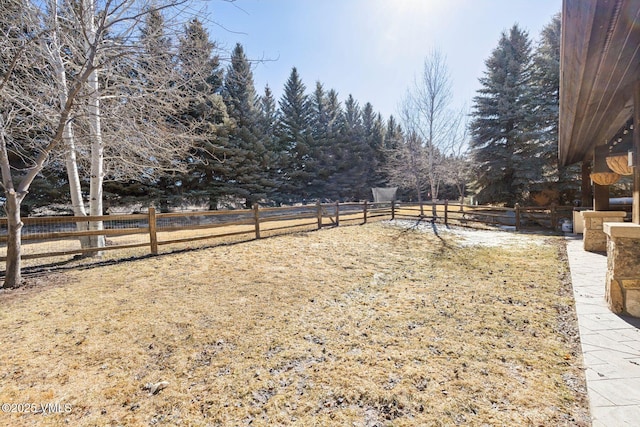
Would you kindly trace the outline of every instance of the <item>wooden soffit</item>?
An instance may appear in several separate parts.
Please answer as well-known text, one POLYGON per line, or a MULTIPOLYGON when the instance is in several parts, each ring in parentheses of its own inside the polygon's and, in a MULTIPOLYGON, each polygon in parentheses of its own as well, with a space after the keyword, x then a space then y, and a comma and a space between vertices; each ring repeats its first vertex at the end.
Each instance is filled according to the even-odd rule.
POLYGON ((607 143, 633 114, 633 85, 640 77, 640 0, 563 0, 560 75, 559 146, 559 159, 564 166, 592 158, 595 146, 607 143))

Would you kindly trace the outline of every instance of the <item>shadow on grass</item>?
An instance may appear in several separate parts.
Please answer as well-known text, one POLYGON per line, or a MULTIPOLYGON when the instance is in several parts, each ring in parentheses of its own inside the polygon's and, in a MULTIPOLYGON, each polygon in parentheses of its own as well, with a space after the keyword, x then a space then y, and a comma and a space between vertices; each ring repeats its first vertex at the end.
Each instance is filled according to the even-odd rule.
MULTIPOLYGON (((41 277, 53 273, 75 270, 86 270, 98 267, 109 266, 125 262, 130 262, 141 261, 153 258, 172 256, 183 253, 202 251, 214 248, 233 246, 250 242, 257 239, 252 238, 250 239, 241 240, 230 242, 221 242, 209 245, 198 247, 188 247, 180 249, 175 249, 157 254, 145 254, 102 260, 100 258, 77 256, 64 261, 55 262, 22 268, 22 273, 23 279, 27 280, 30 278, 41 277)), ((309 233, 319 230, 311 229, 312 230, 298 231, 264 236, 259 239, 264 240, 291 234, 309 233)), ((0 281, 4 280, 6 271, 0 271, 0 281)))
MULTIPOLYGON (((442 252, 446 249, 451 249, 451 247, 445 239, 441 235, 438 230, 438 227, 435 218, 424 216, 420 216, 413 225, 402 230, 396 238, 396 240, 400 238, 403 234, 408 232, 412 230, 417 230, 419 226, 423 223, 430 223, 433 232, 435 236, 439 239, 441 243, 440 252, 442 252), (432 218, 428 220, 425 218, 432 218)), ((449 229, 449 226, 445 225, 445 229, 449 229)))

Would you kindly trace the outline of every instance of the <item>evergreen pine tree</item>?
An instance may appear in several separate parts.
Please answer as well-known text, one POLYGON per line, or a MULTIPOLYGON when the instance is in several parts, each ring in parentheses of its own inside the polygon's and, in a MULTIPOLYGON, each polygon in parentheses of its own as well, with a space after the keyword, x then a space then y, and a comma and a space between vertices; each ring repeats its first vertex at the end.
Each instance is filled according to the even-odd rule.
POLYGON ((144 54, 143 58, 140 62, 141 68, 140 72, 145 80, 155 77, 150 74, 155 70, 168 66, 172 61, 172 44, 170 39, 165 33, 165 22, 160 10, 152 9, 145 17, 145 25, 142 27, 140 41, 144 48, 144 54))
MULTIPOLYGON (((384 161, 379 167, 378 173, 379 173, 384 177, 385 185, 397 185, 397 182, 392 182, 392 170, 395 165, 393 163, 393 159, 396 155, 400 147, 403 143, 404 137, 402 128, 393 115, 390 115, 389 119, 387 120, 382 151, 384 155, 384 161)), ((397 195, 399 199, 403 197, 403 189, 399 187, 397 195)))
MULTIPOLYGON (((319 183, 318 185, 321 190, 319 196, 324 200, 328 199, 334 200, 340 197, 336 184, 336 179, 338 175, 338 169, 342 160, 348 153, 343 143, 343 139, 341 133, 343 127, 344 117, 341 104, 336 91, 332 89, 324 95, 324 99, 323 110, 321 115, 319 106, 314 106, 314 114, 318 117, 314 119, 314 125, 315 137, 319 141, 315 144, 320 148, 316 158, 316 167, 317 175, 315 178, 319 183)), ((318 90, 316 90, 316 99, 318 94, 318 90)))
POLYGON ((342 107, 340 102, 338 98, 338 94, 333 88, 327 93, 326 104, 327 128, 328 133, 334 137, 339 131, 342 127, 344 117, 342 107))
POLYGON ((231 61, 224 79, 224 99, 227 106, 230 118, 235 122, 229 135, 229 150, 225 161, 226 183, 227 191, 237 197, 244 198, 247 209, 254 203, 265 197, 273 184, 268 176, 268 164, 270 159, 264 146, 260 131, 260 118, 257 103, 258 99, 255 90, 252 71, 242 45, 237 43, 232 53, 231 61))
POLYGON ((384 186, 386 182, 384 175, 380 171, 384 169, 384 161, 385 157, 384 148, 384 137, 385 131, 382 116, 374 113, 371 103, 366 103, 363 109, 363 120, 364 136, 367 147, 367 167, 366 188, 359 198, 370 198, 366 195, 371 194, 370 188, 384 186))
POLYGON ((260 96, 258 106, 258 120, 259 132, 265 152, 266 168, 266 176, 272 186, 268 190, 268 198, 278 204, 282 199, 279 180, 283 161, 286 157, 286 151, 283 149, 277 136, 277 126, 279 117, 279 113, 273 93, 268 85, 266 85, 263 96, 260 96))
POLYGON ((336 92, 331 90, 329 94, 326 93, 322 84, 318 81, 314 92, 311 97, 311 115, 312 145, 311 149, 312 163, 309 171, 310 177, 309 192, 312 198, 317 199, 324 199, 328 197, 330 192, 329 184, 329 180, 334 171, 334 164, 332 160, 331 150, 337 136, 335 123, 340 113, 340 107, 336 92))
MULTIPOLYGON (((259 125, 261 134, 266 137, 271 137, 275 135, 279 112, 277 108, 273 93, 268 85, 265 88, 264 94, 259 99, 259 125)), ((267 147, 269 144, 265 144, 267 147)))
POLYGON ((477 195, 479 203, 505 203, 512 206, 526 197, 531 182, 538 180, 541 174, 541 164, 536 142, 532 139, 530 128, 532 123, 530 82, 531 44, 527 33, 515 25, 507 32, 503 32, 499 43, 485 63, 487 68, 484 75, 480 80, 482 86, 474 100, 474 106, 470 128, 472 138, 470 143, 478 169, 477 182, 478 191, 477 195))
MULTIPOLYGON (((142 59, 138 68, 134 71, 141 84, 152 86, 152 81, 161 77, 157 76, 166 74, 157 71, 175 67, 171 40, 165 33, 165 24, 163 16, 159 10, 153 10, 145 16, 145 24, 141 30, 141 43, 143 47, 142 59)), ((156 201, 162 211, 167 211, 169 205, 180 205, 181 199, 176 187, 175 174, 162 174, 151 183, 143 182, 116 181, 104 183, 105 205, 111 205, 116 201, 122 204, 129 203, 139 194, 138 189, 145 188, 146 197, 156 201)))
POLYGON ((533 110, 535 119, 536 136, 539 141, 541 156, 543 163, 543 184, 549 185, 553 182, 553 189, 559 193, 560 201, 567 203, 572 202, 579 187, 579 177, 580 171, 576 165, 565 167, 559 165, 558 158, 559 85, 560 78, 560 41, 561 23, 560 14, 556 14, 549 24, 541 32, 540 40, 533 57, 532 85, 534 96, 533 110))
POLYGON ((394 116, 392 114, 388 120, 386 126, 386 132, 384 142, 384 150, 391 150, 396 149, 401 142, 403 137, 403 132, 401 126, 397 122, 394 116))
POLYGON ((367 197, 370 190, 367 189, 367 176, 370 151, 366 141, 362 117, 362 112, 357 101, 350 94, 345 102, 344 115, 339 139, 336 145, 336 158, 337 162, 335 175, 332 180, 335 190, 340 200, 356 200, 367 197))
POLYGON ((310 199, 319 199, 323 197, 325 192, 327 172, 327 165, 324 159, 324 148, 327 142, 327 129, 328 121, 326 107, 327 98, 323 86, 318 80, 314 91, 310 96, 309 102, 310 108, 310 115, 309 119, 311 135, 309 151, 310 151, 310 158, 306 170, 309 175, 307 191, 310 199))
POLYGON ((321 81, 316 81, 316 87, 311 97, 310 104, 311 102, 311 115, 310 120, 313 139, 321 139, 327 134, 329 118, 328 116, 327 105, 328 99, 321 81))
POLYGON ((280 181, 283 190, 290 200, 301 200, 309 198, 308 187, 310 175, 307 170, 311 157, 312 136, 310 126, 310 110, 308 97, 305 93, 306 88, 301 79, 295 66, 285 84, 283 96, 279 102, 281 113, 278 129, 279 140, 289 156, 282 170, 282 175, 280 181))
POLYGON ((388 179, 383 171, 386 169, 386 140, 386 129, 382 115, 378 112, 374 125, 373 132, 371 136, 370 143, 373 149, 375 162, 373 163, 374 169, 371 170, 370 176, 369 187, 383 187, 387 185, 388 179))
POLYGON ((241 44, 237 43, 231 55, 231 63, 227 70, 224 79, 224 99, 228 110, 229 116, 233 118, 238 127, 257 127, 258 113, 256 106, 257 100, 251 67, 241 44))
POLYGON ((227 140, 230 124, 226 106, 221 96, 222 84, 222 71, 215 43, 210 40, 207 30, 196 17, 186 25, 184 35, 179 38, 178 53, 178 66, 182 77, 186 82, 184 89, 185 95, 188 99, 188 107, 184 110, 180 119, 196 130, 194 134, 213 135, 199 139, 189 158, 185 159, 189 164, 189 174, 178 174, 173 180, 176 192, 181 199, 193 202, 207 202, 210 209, 217 209, 219 199, 226 194, 222 175, 226 167, 225 160, 228 154, 227 140))

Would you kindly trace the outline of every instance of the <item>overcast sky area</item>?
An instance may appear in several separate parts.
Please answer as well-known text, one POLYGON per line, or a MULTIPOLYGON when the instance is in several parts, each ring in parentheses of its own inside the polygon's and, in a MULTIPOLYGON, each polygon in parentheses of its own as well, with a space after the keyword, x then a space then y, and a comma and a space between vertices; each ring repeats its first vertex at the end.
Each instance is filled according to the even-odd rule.
POLYGON ((361 106, 370 101, 376 111, 382 113, 385 119, 392 114, 397 117, 398 106, 406 91, 421 71, 426 56, 435 48, 446 55, 453 87, 452 108, 472 107, 472 99, 479 86, 478 79, 487 70, 484 63, 498 43, 501 33, 516 23, 528 32, 535 45, 541 30, 561 8, 561 0, 236 0, 236 2, 210 1, 205 4, 205 12, 200 15, 209 29, 211 38, 230 51, 240 41, 250 59, 266 59, 254 65, 254 79, 257 92, 262 94, 267 83, 278 100, 293 66, 297 68, 308 92, 312 92, 317 81, 322 82, 326 90, 336 89, 342 102, 351 93, 361 106))

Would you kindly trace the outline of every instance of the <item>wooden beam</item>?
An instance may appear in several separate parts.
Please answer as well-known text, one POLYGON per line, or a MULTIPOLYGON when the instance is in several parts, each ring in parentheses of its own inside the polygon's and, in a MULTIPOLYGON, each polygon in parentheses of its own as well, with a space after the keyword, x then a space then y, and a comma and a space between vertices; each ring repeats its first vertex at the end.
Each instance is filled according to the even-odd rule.
POLYGON ((619 0, 605 4, 607 2, 599 2, 595 13, 607 14, 598 16, 606 18, 605 25, 592 33, 595 38, 592 43, 589 53, 594 55, 592 62, 599 63, 594 74, 585 78, 593 79, 585 108, 588 112, 578 135, 578 140, 599 144, 611 138, 619 128, 624 125, 631 115, 631 108, 627 110, 625 114, 621 114, 626 105, 631 106, 632 90, 637 77, 639 48, 638 43, 638 32, 635 25, 635 19, 627 17, 637 17, 638 11, 638 2, 619 0))
POLYGON ((560 163, 565 165, 575 163, 586 157, 595 145, 607 143, 632 115, 632 93, 635 81, 640 72, 640 32, 637 27, 640 20, 640 2, 636 0, 615 0, 611 1, 589 0, 563 0, 561 56, 559 147, 560 163))
POLYGON ((594 191, 594 201, 593 206, 595 211, 606 211, 610 209, 609 200, 609 186, 605 186, 594 183, 593 185, 594 191))
POLYGON ((581 207, 593 207, 593 195, 591 181, 590 177, 591 169, 591 162, 586 160, 582 162, 581 177, 581 207))
POLYGON ((577 116, 581 109, 582 103, 578 100, 585 95, 581 86, 587 65, 592 63, 587 62, 589 44, 596 8, 596 0, 564 0, 561 17, 562 21, 562 37, 560 49, 560 93, 559 118, 560 122, 559 131, 559 157, 562 165, 571 164, 576 150, 574 133, 578 132, 580 121, 577 116))
MULTIPOLYGON (((594 182, 593 183, 593 208, 597 211, 605 211, 610 209, 609 200, 610 194, 608 185, 600 185, 594 182)), ((608 150, 606 146, 598 146, 594 150, 592 165, 592 173, 600 172, 611 171, 606 164, 606 157, 608 150)))

